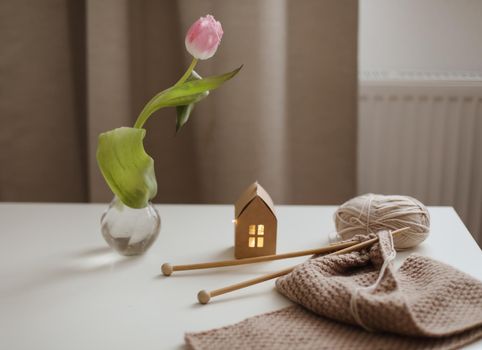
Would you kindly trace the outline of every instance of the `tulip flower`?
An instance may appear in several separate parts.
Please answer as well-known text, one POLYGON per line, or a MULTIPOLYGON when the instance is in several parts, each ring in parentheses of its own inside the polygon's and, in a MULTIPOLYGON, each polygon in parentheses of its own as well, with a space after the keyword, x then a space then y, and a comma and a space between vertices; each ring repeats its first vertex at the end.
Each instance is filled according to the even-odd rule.
POLYGON ((221 23, 215 20, 210 14, 196 21, 189 29, 185 41, 186 48, 193 56, 193 60, 183 76, 173 86, 158 93, 144 106, 137 119, 133 128, 123 127, 100 133, 96 156, 99 167, 104 178, 114 194, 126 205, 133 208, 143 208, 157 194, 157 184, 154 171, 154 161, 145 151, 143 144, 146 131, 143 127, 148 118, 161 108, 168 107, 176 107, 177 116, 176 123, 176 131, 180 130, 183 125, 187 122, 195 104, 208 96, 209 92, 219 87, 238 73, 242 66, 230 72, 216 76, 202 78, 194 69, 198 61, 210 58, 214 55, 220 43, 223 33, 221 23))
POLYGON ((213 16, 207 14, 207 16, 199 18, 190 28, 187 33, 185 40, 185 45, 187 50, 194 58, 202 60, 211 58, 215 53, 220 43, 223 33, 222 27, 220 22, 215 20, 213 16))

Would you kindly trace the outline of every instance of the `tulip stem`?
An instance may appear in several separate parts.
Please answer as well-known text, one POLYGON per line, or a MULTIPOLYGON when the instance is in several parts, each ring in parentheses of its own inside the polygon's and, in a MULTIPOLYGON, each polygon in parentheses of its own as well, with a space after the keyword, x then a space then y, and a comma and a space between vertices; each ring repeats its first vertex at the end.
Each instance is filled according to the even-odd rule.
POLYGON ((186 81, 190 76, 198 61, 198 59, 194 57, 190 65, 184 74, 174 86, 175 87, 179 86, 180 85, 186 81))
MULTIPOLYGON (((165 92, 167 90, 164 90, 152 98, 145 106, 139 115, 134 125, 134 128, 142 128, 152 112, 151 107, 152 101, 156 100, 159 96, 165 92)), ((190 65, 184 74, 180 79, 173 87, 176 87, 184 83, 189 77, 192 73, 192 72, 198 61, 198 59, 194 58, 193 59, 190 65)))

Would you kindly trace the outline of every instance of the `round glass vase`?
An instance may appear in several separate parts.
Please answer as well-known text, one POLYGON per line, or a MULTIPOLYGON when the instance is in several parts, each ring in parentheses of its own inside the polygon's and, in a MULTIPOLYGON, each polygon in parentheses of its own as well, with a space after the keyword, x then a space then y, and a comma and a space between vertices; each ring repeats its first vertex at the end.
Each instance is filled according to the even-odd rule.
POLYGON ((108 208, 101 217, 101 231, 104 238, 111 247, 121 254, 127 256, 140 255, 147 251, 157 238, 160 232, 161 222, 159 214, 150 201, 145 208, 139 209, 134 209, 125 205, 115 196, 108 208))

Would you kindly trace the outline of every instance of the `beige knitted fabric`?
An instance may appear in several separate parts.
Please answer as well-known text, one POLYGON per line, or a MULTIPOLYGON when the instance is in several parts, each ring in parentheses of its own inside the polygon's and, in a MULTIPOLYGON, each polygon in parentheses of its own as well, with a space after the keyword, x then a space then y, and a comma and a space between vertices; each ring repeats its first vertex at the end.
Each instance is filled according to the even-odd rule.
POLYGON ((186 342, 193 349, 404 349, 455 349, 482 336, 482 283, 452 267, 425 257, 411 254, 397 272, 389 263, 378 284, 372 290, 366 289, 376 283, 382 263, 394 252, 390 235, 386 232, 379 233, 380 243, 373 246, 370 250, 342 255, 310 259, 296 268, 292 273, 278 279, 276 285, 280 292, 303 307, 294 306, 279 311, 250 318, 235 325, 200 333, 186 334, 186 342), (363 328, 376 331, 369 332, 363 328))

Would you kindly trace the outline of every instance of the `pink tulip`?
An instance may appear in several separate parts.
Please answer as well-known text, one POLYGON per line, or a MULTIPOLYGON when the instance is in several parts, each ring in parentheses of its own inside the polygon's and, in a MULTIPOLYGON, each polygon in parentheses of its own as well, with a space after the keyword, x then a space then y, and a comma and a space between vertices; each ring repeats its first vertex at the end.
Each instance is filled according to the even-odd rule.
POLYGON ((185 45, 187 50, 194 58, 204 60, 212 57, 215 53, 220 43, 223 33, 222 27, 220 22, 215 20, 213 16, 208 15, 197 20, 190 28, 187 33, 185 40, 185 45))

